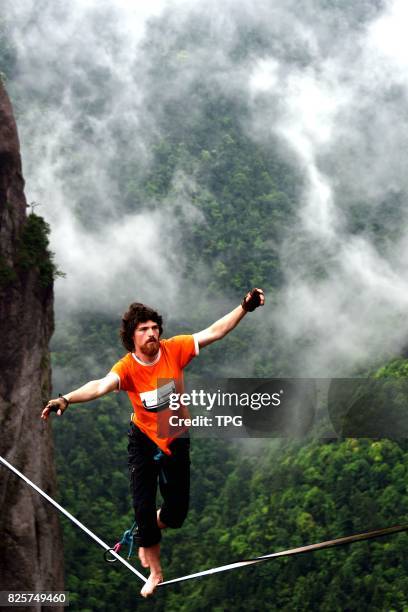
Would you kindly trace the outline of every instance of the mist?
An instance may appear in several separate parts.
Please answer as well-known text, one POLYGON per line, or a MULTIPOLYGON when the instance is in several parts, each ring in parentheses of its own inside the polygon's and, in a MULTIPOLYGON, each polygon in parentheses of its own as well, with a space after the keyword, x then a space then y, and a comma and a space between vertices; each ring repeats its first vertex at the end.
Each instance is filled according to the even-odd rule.
MULTIPOLYGON (((152 169, 152 146, 164 129, 164 108, 183 99, 192 100, 188 112, 200 114, 202 101, 194 93, 194 83, 208 82, 228 98, 239 100, 243 107, 242 130, 261 147, 273 144, 302 177, 295 213, 283 239, 279 254, 283 273, 283 285, 248 325, 253 329, 275 330, 281 351, 297 357, 286 375, 299 372, 304 376, 344 375, 402 351, 407 341, 408 253, 406 198, 408 185, 404 154, 408 147, 408 49, 403 28, 408 10, 402 0, 353 3, 236 1, 219 3, 196 0, 151 2, 146 6, 123 1, 74 0, 70 4, 6 0, 4 12, 17 54, 17 77, 7 85, 15 107, 20 134, 27 199, 40 204, 37 210, 52 226, 51 242, 58 266, 67 276, 56 281, 56 315, 66 318, 83 309, 118 314, 135 298, 188 319, 197 295, 217 317, 236 305, 229 294, 212 303, 205 290, 212 271, 203 265, 195 283, 185 283, 183 271, 188 260, 175 211, 181 208, 186 222, 200 222, 200 213, 193 204, 195 176, 175 167, 168 196, 159 206, 153 193, 148 200, 141 199, 139 186, 152 169), (262 43, 239 57, 236 46, 246 34, 255 32, 262 43), (134 181, 134 192, 126 195, 118 181, 118 168, 125 169, 134 181), (377 223, 386 227, 387 240, 378 240, 377 223), (352 221, 357 209, 362 218, 361 229, 352 221)), ((262 333, 258 343, 260 354, 269 354, 270 334, 262 333)), ((255 355, 232 365, 250 375, 255 355)))

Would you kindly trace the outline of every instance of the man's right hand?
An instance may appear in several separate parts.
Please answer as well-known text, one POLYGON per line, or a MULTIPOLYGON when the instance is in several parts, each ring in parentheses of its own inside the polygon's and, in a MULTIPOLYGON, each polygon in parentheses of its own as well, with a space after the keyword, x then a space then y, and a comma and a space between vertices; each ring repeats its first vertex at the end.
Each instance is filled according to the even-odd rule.
POLYGON ((43 410, 41 416, 42 420, 47 420, 51 412, 56 412, 57 416, 62 416, 69 404, 64 397, 58 397, 60 398, 53 399, 48 402, 46 406, 43 410))
POLYGON ((98 398, 112 391, 119 389, 119 376, 113 372, 109 372, 104 378, 87 382, 87 383, 78 389, 75 390, 68 393, 68 398, 60 395, 58 398, 50 400, 42 412, 41 417, 42 419, 47 420, 51 412, 56 412, 57 416, 61 416, 67 408, 70 403, 76 403, 87 402, 98 398))

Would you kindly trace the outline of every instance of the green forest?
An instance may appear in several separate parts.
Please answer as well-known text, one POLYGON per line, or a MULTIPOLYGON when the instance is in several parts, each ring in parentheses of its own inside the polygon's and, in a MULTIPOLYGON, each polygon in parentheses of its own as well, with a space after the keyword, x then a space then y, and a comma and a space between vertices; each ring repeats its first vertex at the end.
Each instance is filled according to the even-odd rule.
MULTIPOLYGON (((188 519, 181 530, 167 530, 163 537, 162 550, 165 575, 168 579, 234 561, 377 528, 405 523, 408 515, 407 481, 408 445, 406 440, 342 438, 323 439, 312 435, 303 440, 238 440, 229 443, 219 440, 193 438, 191 507, 188 519)), ((408 590, 406 548, 408 537, 406 533, 271 562, 163 588, 152 601, 144 602, 138 596, 138 586, 125 570, 103 563, 103 552, 67 522, 63 520, 67 582, 76 610, 110 610, 119 597, 124 609, 185 610, 350 610, 406 610, 408 590)), ((72 406, 64 417, 54 423, 61 502, 106 541, 115 543, 133 521, 126 465, 126 454, 129 407, 127 397, 108 397, 87 406, 72 406)), ((90 346, 109 360, 106 348, 113 339, 112 326, 101 320, 84 323, 79 337, 70 336, 69 343, 54 341, 54 364, 71 358, 75 370, 81 357, 81 345, 90 346)), ((407 361, 399 359, 378 371, 379 377, 405 376, 407 361)))
MULTIPOLYGON (((122 153, 111 171, 118 188, 119 207, 122 212, 171 210, 178 227, 177 246, 185 263, 181 292, 190 306, 187 316, 174 311, 165 322, 164 337, 198 331, 223 315, 221 297, 238 305, 250 287, 263 287, 271 310, 284 281, 284 265, 279 250, 289 227, 296 223, 297 206, 304 186, 302 169, 278 140, 271 137, 267 144, 254 141, 243 126, 248 104, 208 79, 192 80, 187 93, 160 98, 157 92, 178 75, 188 61, 185 48, 206 35, 205 23, 167 37, 165 55, 162 51, 167 25, 158 19, 150 24, 148 49, 151 57, 150 86, 145 105, 154 106, 160 128, 149 136, 151 162, 147 172, 141 173, 126 136, 118 129, 116 147, 122 153), (188 199, 198 215, 185 215, 177 199, 177 173, 195 177, 188 199)), ((238 560, 373 529, 408 523, 408 443, 405 439, 323 436, 327 424, 319 422, 307 437, 241 440, 192 439, 192 500, 187 520, 181 530, 166 530, 162 542, 162 562, 166 580, 238 560)), ((282 610, 287 611, 408 611, 408 533, 400 533, 389 537, 277 560, 159 589, 149 602, 139 597, 140 583, 125 568, 104 562, 103 551, 62 517, 66 584, 72 611, 87 612, 136 609, 173 612, 282 610)), ((63 418, 53 420, 60 503, 105 541, 115 544, 133 520, 127 469, 127 435, 131 407, 125 393, 109 395, 96 402, 69 407, 63 418)), ((78 312, 68 318, 59 317, 51 346, 54 394, 67 392, 89 380, 104 376, 124 353, 118 336, 119 317, 95 310, 78 312)), ((282 346, 279 329, 261 327, 257 311, 223 341, 203 350, 187 369, 186 376, 213 377, 219 371, 231 376, 261 378, 301 375, 301 345, 282 346)), ((351 235, 367 235, 382 250, 402 231, 400 212, 404 203, 391 198, 375 211, 364 201, 347 201, 342 212, 351 235)), ((0 16, 0 72, 15 106, 17 123, 29 105, 44 105, 52 103, 33 89, 25 94, 15 84, 19 78, 17 52, 8 33, 8 21, 0 16)), ((241 62, 259 50, 270 51, 273 46, 266 33, 243 26, 239 42, 229 50, 232 60, 241 62)), ((352 375, 379 378, 406 378, 408 361, 402 353, 381 362, 375 354, 370 365, 352 375)), ((88 118, 102 115, 104 74, 88 73, 89 83, 99 93, 91 109, 84 93, 84 123, 78 126, 77 138, 93 138, 88 118)), ((300 235, 298 247, 310 260, 309 277, 321 278, 326 272, 324 258, 317 258, 300 235)), ((84 224, 98 214, 91 194, 85 194, 74 212, 84 224)), ((38 208, 30 223, 42 227, 41 249, 47 249, 44 226, 38 208)), ((36 242, 27 237, 30 265, 42 265, 35 257, 36 242)), ((53 263, 41 270, 46 283, 52 275, 64 274, 53 263)), ((72 152, 69 172, 77 173, 80 160, 72 152)), ((321 6, 338 8, 339 2, 321 2, 321 6)), ((351 3, 344 3, 344 16, 353 11, 351 3)), ((291 49, 293 63, 304 61, 291 49)), ((77 89, 79 97, 84 85, 78 75, 77 89)))

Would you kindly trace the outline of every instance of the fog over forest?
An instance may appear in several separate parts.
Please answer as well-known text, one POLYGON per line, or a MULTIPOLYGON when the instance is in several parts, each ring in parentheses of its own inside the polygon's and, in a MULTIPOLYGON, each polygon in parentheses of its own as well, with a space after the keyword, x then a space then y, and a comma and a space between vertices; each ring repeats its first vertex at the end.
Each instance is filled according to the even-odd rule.
MULTIPOLYGON (((21 142, 27 198, 52 226, 51 243, 58 266, 67 275, 56 283, 57 317, 66 319, 85 309, 117 316, 133 300, 145 301, 188 322, 198 300, 218 317, 242 298, 228 283, 218 296, 207 292, 214 271, 204 260, 194 277, 184 275, 190 258, 182 234, 206 221, 194 197, 202 188, 197 178, 206 159, 198 157, 193 164, 171 166, 170 187, 161 198, 141 187, 155 169, 154 149, 167 132, 172 109, 187 108, 186 124, 200 123, 206 99, 199 92, 210 90, 239 109, 239 123, 245 136, 261 150, 273 149, 297 178, 295 208, 280 237, 279 252, 282 282, 267 293, 268 305, 248 324, 254 332, 273 329, 283 351, 296 346, 303 375, 329 375, 335 372, 347 373, 400 351, 407 344, 408 268, 407 199, 408 185, 405 156, 408 146, 408 47, 404 26, 408 17, 408 5, 401 0, 325 1, 225 1, 175 0, 138 3, 122 0, 73 0, 68 3, 46 0, 4 0, 5 28, 15 47, 15 77, 7 84, 15 109, 21 142)), ((257 340, 259 350, 267 356, 271 340, 267 331, 257 340)))

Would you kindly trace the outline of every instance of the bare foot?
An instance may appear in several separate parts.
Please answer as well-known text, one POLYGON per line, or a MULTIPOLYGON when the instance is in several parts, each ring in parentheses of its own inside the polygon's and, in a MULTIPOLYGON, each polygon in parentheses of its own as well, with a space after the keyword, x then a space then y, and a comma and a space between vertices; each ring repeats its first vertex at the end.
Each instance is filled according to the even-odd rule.
POLYGON ((157 524, 160 529, 163 529, 167 527, 160 519, 160 513, 161 509, 160 507, 157 511, 157 524))
POLYGON ((145 568, 149 567, 149 565, 147 561, 145 549, 143 547, 139 547, 138 552, 139 559, 141 563, 141 565, 145 568))
POLYGON ((163 576, 160 563, 160 543, 147 547, 139 547, 139 557, 144 567, 149 567, 151 572, 147 581, 141 591, 141 596, 146 597, 152 595, 157 585, 163 581, 163 576))
POLYGON ((159 583, 163 581, 163 577, 161 573, 155 574, 157 573, 151 573, 147 581, 143 587, 141 591, 141 595, 146 598, 147 597, 153 594, 154 591, 159 583))

